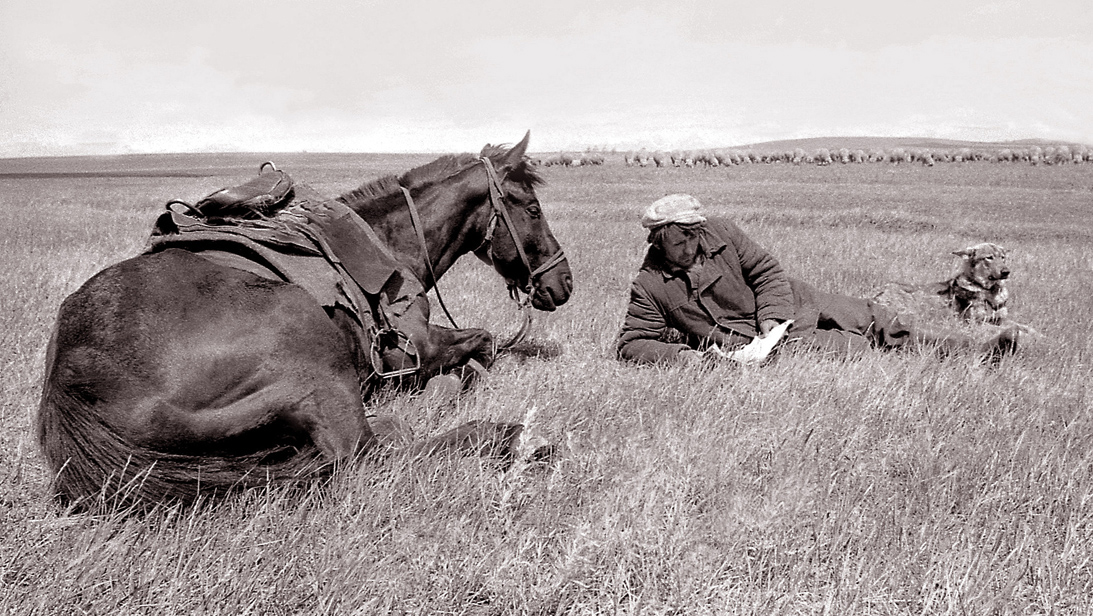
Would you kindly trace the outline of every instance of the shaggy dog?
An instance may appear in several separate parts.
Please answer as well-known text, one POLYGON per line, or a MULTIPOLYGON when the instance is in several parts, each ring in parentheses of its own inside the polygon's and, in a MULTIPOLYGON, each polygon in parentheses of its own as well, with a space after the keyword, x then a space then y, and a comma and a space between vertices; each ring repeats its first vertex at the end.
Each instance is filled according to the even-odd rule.
POLYGON ((872 299, 875 303, 887 306, 902 314, 933 317, 956 316, 970 324, 984 324, 1005 327, 1016 327, 1022 332, 1035 333, 1030 327, 1009 320, 1007 304, 1010 296, 1006 283, 1011 271, 1006 264, 1006 250, 997 244, 981 243, 952 253, 962 259, 960 271, 953 277, 943 282, 921 285, 890 283, 872 299), (942 314, 937 314, 939 306, 942 314))
POLYGON ((952 253, 962 258, 962 267, 960 272, 951 279, 937 285, 937 293, 946 300, 959 316, 967 321, 1000 325, 1008 322, 1008 307, 1009 291, 1005 284, 1011 272, 1006 264, 1006 250, 1000 246, 992 243, 982 243, 952 253))

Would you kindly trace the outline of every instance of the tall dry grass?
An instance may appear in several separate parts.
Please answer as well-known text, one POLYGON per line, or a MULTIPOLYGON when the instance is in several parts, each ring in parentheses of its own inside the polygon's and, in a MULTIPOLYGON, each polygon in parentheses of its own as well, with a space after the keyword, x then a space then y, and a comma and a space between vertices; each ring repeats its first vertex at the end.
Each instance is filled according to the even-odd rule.
MULTIPOLYGON (((0 180, 0 250, 4 256, 0 449, 0 614, 603 614, 1084 614, 1093 609, 1093 443, 1090 293, 1093 289, 1093 170, 1086 167, 825 167, 758 166, 730 169, 632 169, 616 165, 585 169, 549 169, 540 196, 553 229, 566 250, 578 285, 572 301, 555 313, 537 315, 533 339, 543 355, 504 357, 480 387, 448 407, 410 396, 382 397, 383 410, 400 414, 424 435, 476 417, 524 421, 559 444, 562 455, 553 469, 517 468, 504 474, 476 458, 363 462, 302 493, 272 487, 186 510, 164 508, 142 517, 65 515, 47 500, 47 478, 33 441, 32 427, 46 338, 59 301, 101 267, 139 251, 152 218, 168 197, 198 197, 228 182, 222 177, 0 180), (760 369, 635 367, 613 359, 614 341, 645 243, 637 218, 642 206, 665 193, 691 191, 715 213, 731 215, 792 272, 828 290, 865 295, 887 280, 938 281, 951 272, 950 251, 978 241, 995 241, 1012 249, 1014 314, 1048 336, 992 370, 966 358, 878 352, 850 361, 788 351, 760 369)), ((479 264, 468 260, 440 281, 446 301, 462 324, 514 331, 519 317, 504 299, 504 284, 479 264)), ((301 159, 290 170, 334 193, 369 177, 353 165, 377 172, 405 168, 407 160, 301 159)))

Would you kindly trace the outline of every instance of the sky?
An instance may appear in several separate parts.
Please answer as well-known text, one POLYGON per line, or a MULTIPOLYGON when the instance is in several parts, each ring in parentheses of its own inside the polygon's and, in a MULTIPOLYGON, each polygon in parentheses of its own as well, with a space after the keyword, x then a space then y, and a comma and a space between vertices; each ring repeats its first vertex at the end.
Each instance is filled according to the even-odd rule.
POLYGON ((363 1, 337 0, 0 0, 0 157, 151 152, 257 151, 368 152, 475 152, 487 143, 513 143, 531 130, 531 151, 724 147, 773 140, 831 136, 903 136, 995 141, 1035 138, 1093 145, 1093 0, 962 0, 872 1, 594 0, 363 1))

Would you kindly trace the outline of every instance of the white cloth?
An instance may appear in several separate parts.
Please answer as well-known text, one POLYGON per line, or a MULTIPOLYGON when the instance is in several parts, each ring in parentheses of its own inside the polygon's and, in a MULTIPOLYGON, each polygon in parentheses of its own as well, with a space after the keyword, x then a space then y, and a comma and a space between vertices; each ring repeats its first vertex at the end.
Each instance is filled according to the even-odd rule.
POLYGON ((745 365, 757 365, 763 362, 770 354, 778 343, 782 340, 793 320, 788 320, 781 323, 772 329, 766 334, 755 337, 751 342, 737 350, 729 352, 725 352, 716 345, 712 345, 706 352, 745 365))

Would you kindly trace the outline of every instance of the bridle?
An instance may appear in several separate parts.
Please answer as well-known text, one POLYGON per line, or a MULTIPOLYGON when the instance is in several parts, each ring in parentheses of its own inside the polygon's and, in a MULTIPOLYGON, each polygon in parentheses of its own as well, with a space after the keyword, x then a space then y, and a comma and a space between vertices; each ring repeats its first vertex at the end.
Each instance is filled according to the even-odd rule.
MULTIPOLYGON (((527 284, 522 286, 514 279, 505 277, 509 294, 524 314, 524 323, 520 330, 511 340, 499 348, 508 348, 518 343, 526 336, 531 324, 530 312, 522 310, 529 304, 537 288, 539 278, 565 260, 564 250, 560 248, 557 252, 537 268, 532 268, 505 203, 505 193, 495 168, 488 157, 482 156, 477 159, 483 164, 488 180, 491 213, 482 244, 471 252, 478 254, 485 248, 490 262, 494 262, 493 247, 493 237, 496 231, 498 218, 502 220, 509 232, 521 262, 528 273, 527 284), (522 291, 526 295, 522 301, 519 296, 522 291)), ((439 303, 449 321, 454 327, 458 327, 444 303, 440 294, 436 276, 429 257, 427 245, 417 209, 409 190, 400 185, 410 213, 411 223, 415 230, 424 255, 426 266, 439 303)))
POLYGON ((537 288, 537 280, 544 274, 565 260, 564 250, 560 247, 558 251, 537 268, 532 268, 523 248, 523 243, 518 235, 504 202, 505 195, 499 178, 489 158, 480 156, 479 160, 483 163, 489 180, 490 202, 493 209, 483 244, 473 252, 479 252, 485 245, 491 262, 493 261, 493 236, 496 230, 498 216, 504 221, 522 263, 528 273, 527 283, 522 289, 515 280, 506 278, 510 296, 522 306, 527 304, 537 288), (520 290, 527 295, 523 301, 519 299, 520 290))

